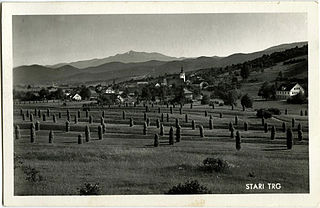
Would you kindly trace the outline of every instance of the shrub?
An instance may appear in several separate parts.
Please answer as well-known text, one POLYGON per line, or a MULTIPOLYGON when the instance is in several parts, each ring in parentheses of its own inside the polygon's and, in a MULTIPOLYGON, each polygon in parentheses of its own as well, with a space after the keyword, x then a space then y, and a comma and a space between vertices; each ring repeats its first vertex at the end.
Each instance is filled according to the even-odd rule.
POLYGON ((197 180, 193 180, 195 181, 188 181, 183 184, 179 183, 177 186, 173 186, 167 193, 168 194, 209 194, 210 192, 208 188, 202 185, 201 186, 197 180))
POLYGON ((223 118, 223 114, 221 112, 219 116, 221 118, 223 118))
POLYGON ((289 114, 288 113, 288 110, 286 108, 285 110, 285 115, 289 114))
POLYGON ((35 130, 38 131, 40 130, 40 122, 38 121, 36 121, 35 126, 35 130))
POLYGON ((241 149, 241 136, 238 130, 236 133, 236 149, 239 150, 241 149))
POLYGON ((43 176, 39 173, 41 172, 37 170, 36 169, 29 166, 28 166, 24 168, 24 173, 26 176, 26 178, 25 179, 30 182, 39 182, 43 180, 43 176))
POLYGON ((281 115, 281 111, 277 108, 268 108, 269 113, 270 112, 274 115, 281 115))
POLYGON ((146 135, 147 133, 147 122, 144 122, 143 129, 143 135, 146 135))
POLYGON ((272 117, 272 113, 269 111, 265 109, 261 109, 257 110, 257 115, 256 113, 257 117, 262 118, 266 118, 267 119, 272 117))
POLYGON ((77 115, 74 115, 74 123, 77 124, 78 122, 78 120, 77 115))
POLYGON ((234 138, 234 133, 235 129, 232 127, 230 130, 230 138, 234 138))
POLYGON ((185 114, 185 123, 188 123, 188 114, 185 114))
POLYGON ((202 125, 199 126, 200 137, 204 137, 204 129, 202 125))
POLYGON ((303 129, 302 128, 302 127, 300 123, 299 122, 297 129, 298 131, 303 129))
POLYGON ((25 114, 22 114, 22 120, 25 121, 25 114))
POLYGON ((164 127, 162 123, 160 126, 160 136, 163 136, 164 134, 164 127))
POLYGON ((248 123, 246 122, 244 122, 244 131, 248 131, 248 123))
POLYGON ((267 133, 268 131, 268 124, 266 122, 264 125, 264 132, 267 133))
POLYGON ((70 130, 70 122, 67 120, 65 124, 66 128, 66 132, 69 132, 70 130))
POLYGON ((212 131, 213 127, 213 119, 209 119, 209 129, 211 129, 212 131))
POLYGON ((49 143, 53 143, 54 135, 53 131, 51 130, 50 129, 49 136, 49 143))
POLYGON ((303 140, 303 135, 302 130, 298 130, 298 140, 301 141, 303 140))
POLYGON ((130 122, 129 126, 132 127, 134 126, 134 123, 133 118, 130 118, 129 124, 130 122))
POLYGON ((282 124, 282 132, 286 132, 286 123, 284 121, 282 124))
POLYGON ((99 125, 98 128, 98 136, 99 140, 102 140, 103 138, 103 130, 101 125, 99 125))
POLYGON ((192 129, 195 130, 195 122, 196 121, 192 120, 192 129))
POLYGON ((181 116, 182 113, 182 108, 179 108, 179 112, 181 116))
POLYGON ((298 94, 287 99, 287 103, 292 104, 307 104, 308 102, 308 100, 306 96, 301 93, 298 93, 298 94))
POLYGON ((205 117, 209 116, 208 115, 208 112, 207 111, 203 112, 205 113, 205 117))
POLYGON ((106 131, 106 124, 104 123, 103 122, 102 127, 103 135, 106 131))
POLYGON ((35 131, 35 127, 33 123, 32 123, 30 127, 30 142, 33 143, 35 142, 35 138, 36 136, 35 131))
POLYGON ((158 113, 161 113, 161 109, 162 108, 158 107, 158 113))
POLYGON ((176 117, 175 122, 176 128, 178 128, 179 124, 179 119, 177 118, 176 117))
POLYGON ((230 132, 233 128, 233 126, 232 122, 230 122, 228 127, 229 129, 230 132))
POLYGON ((93 184, 95 185, 89 183, 85 183, 84 186, 80 187, 79 193, 81 194, 79 195, 100 195, 101 189, 98 183, 93 184))
POLYGON ((301 109, 300 114, 300 116, 303 116, 303 111, 301 109))
POLYGON ((263 127, 265 123, 265 119, 263 117, 261 120, 262 122, 263 127))
POLYGON ((235 125, 238 125, 238 116, 235 116, 235 125))
POLYGON ((20 139, 21 137, 20 127, 17 125, 15 127, 15 139, 20 139))
POLYGON ((83 143, 82 136, 80 133, 78 136, 78 144, 82 144, 83 143))
POLYGON ((271 140, 274 140, 275 139, 276 131, 276 127, 273 125, 271 129, 271 140))
POLYGON ((191 102, 190 109, 193 109, 193 104, 191 102))
POLYGON ((62 115, 60 111, 58 114, 59 119, 61 119, 62 115))
POLYGON ((223 172, 227 172, 229 168, 229 167, 228 163, 224 160, 220 158, 205 158, 207 159, 203 160, 203 167, 205 171, 214 172, 219 172, 217 173, 223 172))
POLYGON ((289 128, 287 131, 286 137, 286 141, 287 149, 292 149, 293 141, 293 133, 291 129, 289 128))
POLYGON ((89 142, 91 138, 90 137, 90 129, 88 125, 85 127, 85 141, 88 142, 89 142))
POLYGON ((158 147, 159 145, 159 138, 158 134, 155 134, 154 139, 154 147, 158 147))
POLYGON ((125 111, 122 111, 122 119, 125 120, 126 118, 126 116, 125 111))
POLYGON ((173 133, 174 135, 173 131, 173 127, 171 125, 169 132, 169 145, 173 145, 174 143, 174 138, 172 137, 174 137, 173 133))
POLYGON ((176 129, 176 142, 180 142, 181 138, 181 127, 179 124, 176 129))
POLYGON ((292 118, 292 128, 294 128, 295 124, 295 120, 296 119, 292 118))

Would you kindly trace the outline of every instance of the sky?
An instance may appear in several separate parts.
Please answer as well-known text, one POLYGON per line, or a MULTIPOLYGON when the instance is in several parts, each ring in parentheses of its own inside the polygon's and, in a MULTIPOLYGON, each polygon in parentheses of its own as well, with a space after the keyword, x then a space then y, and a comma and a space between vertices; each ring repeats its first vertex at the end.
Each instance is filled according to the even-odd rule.
POLYGON ((46 65, 98 58, 102 58, 129 51, 158 52, 169 56, 180 57, 221 56, 226 56, 236 53, 249 53, 265 49, 279 44, 303 41, 307 41, 307 15, 303 13, 251 13, 249 14, 167 14, 150 15, 136 14, 128 15, 118 14, 96 15, 53 15, 47 16, 41 15, 13 16, 13 62, 14 66, 37 64, 46 65))

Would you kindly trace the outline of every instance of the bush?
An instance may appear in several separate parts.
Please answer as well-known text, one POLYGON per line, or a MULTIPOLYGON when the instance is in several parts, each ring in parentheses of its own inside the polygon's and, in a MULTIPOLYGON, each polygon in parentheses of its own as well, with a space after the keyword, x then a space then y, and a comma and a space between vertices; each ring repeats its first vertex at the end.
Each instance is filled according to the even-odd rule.
POLYGON ((197 180, 192 180, 194 181, 188 181, 183 184, 179 183, 177 186, 173 186, 167 193, 168 194, 209 194, 210 192, 208 188, 202 185, 201 186, 197 180))
POLYGON ((228 163, 224 160, 220 158, 206 158, 203 162, 203 167, 205 171, 214 172, 226 172, 229 168, 229 167, 228 163))
POLYGON ((281 111, 277 108, 268 108, 268 111, 272 113, 274 115, 280 115, 281 113, 281 111))
POLYGON ((308 100, 306 96, 301 93, 298 93, 298 94, 287 99, 287 103, 292 104, 307 104, 308 102, 308 100))
POLYGON ((80 195, 99 195, 101 191, 101 188, 100 188, 98 183, 93 184, 95 185, 89 183, 85 183, 84 186, 80 187, 80 191, 79 189, 80 195))
POLYGON ((39 174, 41 173, 40 172, 34 168, 32 168, 29 166, 25 168, 24 167, 24 172, 26 176, 26 178, 25 179, 30 182, 39 182, 43 180, 43 176, 39 174))
POLYGON ((272 113, 269 111, 265 109, 259 109, 258 111, 257 109, 257 114, 256 114, 258 118, 267 118, 265 119, 270 118, 272 117, 272 113))

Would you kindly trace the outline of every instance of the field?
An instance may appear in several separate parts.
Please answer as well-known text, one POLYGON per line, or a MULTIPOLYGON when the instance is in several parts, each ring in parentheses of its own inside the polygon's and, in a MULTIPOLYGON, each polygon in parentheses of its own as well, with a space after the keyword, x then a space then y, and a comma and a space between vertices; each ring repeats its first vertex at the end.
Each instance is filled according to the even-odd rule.
POLYGON ((146 109, 143 105, 133 106, 117 105, 105 106, 104 108, 92 107, 86 118, 86 112, 82 110, 82 102, 68 103, 64 106, 57 102, 15 104, 14 109, 14 124, 19 125, 21 138, 15 139, 14 148, 15 163, 14 180, 14 195, 79 195, 79 189, 86 182, 93 184, 98 183, 102 194, 165 194, 172 186, 191 180, 198 180, 201 185, 205 185, 213 193, 219 194, 228 193, 309 193, 308 118, 304 113, 307 109, 307 105, 288 105, 280 101, 270 101, 270 103, 262 102, 255 102, 254 108, 265 106, 279 107, 283 114, 264 120, 268 125, 268 132, 264 131, 261 119, 256 117, 256 112, 252 109, 247 109, 244 113, 240 106, 232 110, 227 106, 217 106, 213 109, 207 105, 193 104, 192 110, 190 104, 184 105, 180 114, 179 105, 172 109, 172 114, 169 107, 162 105, 148 105, 149 111, 145 114, 150 121, 146 135, 143 135, 144 114, 146 109), (202 167, 202 161, 208 157, 221 158, 229 163, 229 169, 224 172, 207 172, 202 167), (281 189, 275 190, 246 190, 246 183, 281 183, 281 189), (294 142, 292 150, 287 150, 286 143, 286 133, 282 132, 282 122, 285 122, 287 127, 291 126, 292 117, 296 120, 293 128, 294 142), (181 126, 181 141, 169 146, 169 129, 172 125, 176 133, 175 123, 177 117, 181 126), (230 137, 228 126, 231 121, 234 125, 235 129, 241 133, 241 150, 236 150, 235 139, 230 137), (30 143, 30 117, 26 114, 33 114, 33 123, 38 120, 40 124, 40 130, 36 132, 35 143, 30 143), (160 147, 153 147, 154 135, 159 133, 159 128, 155 125, 158 118, 164 126, 164 135, 160 137, 160 147), (106 129, 102 141, 98 139, 98 129, 103 110, 106 129), (90 126, 91 140, 78 145, 78 135, 81 134, 84 139, 86 125, 90 126), (191 123, 193 119, 196 125, 204 125, 204 137, 200 137, 198 128, 192 129, 191 123), (302 124, 303 140, 298 142, 297 135, 297 125, 302 124), (275 140, 270 140, 270 129, 273 124, 277 128, 275 140), (70 131, 66 132, 67 110, 70 114, 70 131), (49 143, 49 130, 53 130, 54 134, 53 143, 49 143), (79 109, 81 114, 76 125, 73 117, 78 114, 79 109), (213 120, 213 129, 209 129, 209 119, 211 115, 213 120), (250 125, 248 131, 244 131, 244 121, 250 125), (134 126, 130 127, 128 122, 131 117, 134 122, 134 126), (93 122, 89 124, 89 116, 93 116, 93 122), (41 180, 30 180, 30 175, 41 180), (53 122, 52 115, 56 115, 56 123, 53 122), (43 121, 43 114, 47 114, 46 121, 43 121), (288 109, 288 115, 284 115, 284 109, 288 109), (20 114, 21 109, 25 117, 25 121, 20 114), (189 122, 184 119, 187 113, 189 122), (235 116, 239 118, 235 125, 235 116), (161 121, 162 112, 165 116, 161 121), (303 115, 299 115, 302 109, 303 115), (40 109, 40 118, 38 114, 40 109))

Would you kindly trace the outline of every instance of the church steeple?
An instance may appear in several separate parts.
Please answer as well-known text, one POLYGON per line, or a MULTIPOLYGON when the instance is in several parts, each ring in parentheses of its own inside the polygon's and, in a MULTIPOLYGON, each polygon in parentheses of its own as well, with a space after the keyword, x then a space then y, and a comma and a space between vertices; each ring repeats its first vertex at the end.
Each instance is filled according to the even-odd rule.
POLYGON ((183 68, 183 66, 181 66, 181 70, 179 76, 180 79, 183 79, 183 82, 185 82, 185 74, 183 68))

